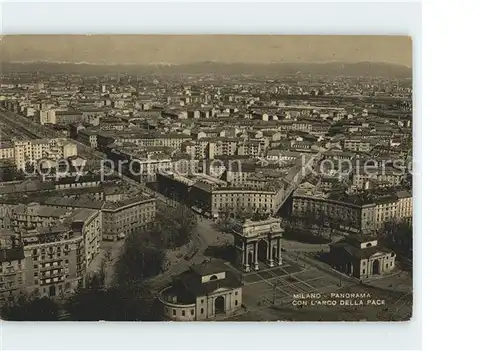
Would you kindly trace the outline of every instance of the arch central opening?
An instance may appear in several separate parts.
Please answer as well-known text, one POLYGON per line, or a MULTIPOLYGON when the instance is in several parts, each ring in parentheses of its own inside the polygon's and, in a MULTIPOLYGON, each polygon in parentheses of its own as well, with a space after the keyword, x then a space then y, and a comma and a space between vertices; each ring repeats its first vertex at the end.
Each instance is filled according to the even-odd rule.
POLYGON ((266 263, 268 258, 268 244, 267 240, 261 239, 258 243, 258 249, 257 258, 259 262, 261 262, 266 263))

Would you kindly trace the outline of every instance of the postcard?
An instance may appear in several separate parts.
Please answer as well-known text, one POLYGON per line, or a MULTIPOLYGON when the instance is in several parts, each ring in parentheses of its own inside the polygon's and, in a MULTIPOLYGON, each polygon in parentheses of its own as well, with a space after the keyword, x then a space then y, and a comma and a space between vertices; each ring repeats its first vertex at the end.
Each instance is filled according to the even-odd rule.
POLYGON ((3 320, 36 321, 409 321, 412 315, 413 297, 412 92, 412 39, 402 36, 300 35, 6 35, 0 43, 0 315, 3 320))

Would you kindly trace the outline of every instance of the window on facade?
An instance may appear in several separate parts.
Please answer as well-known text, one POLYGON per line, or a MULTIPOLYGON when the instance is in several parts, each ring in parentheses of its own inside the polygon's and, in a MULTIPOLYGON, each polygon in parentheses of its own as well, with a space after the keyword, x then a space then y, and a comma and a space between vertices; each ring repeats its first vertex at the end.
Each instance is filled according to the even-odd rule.
POLYGON ((204 313, 204 309, 202 307, 200 310, 200 314, 203 314, 204 313))
POLYGON ((215 275, 212 275, 210 278, 211 282, 212 280, 216 280, 219 278, 215 275))
POLYGON ((235 300, 235 306, 239 305, 238 304, 238 300, 235 300))
POLYGON ((191 309, 190 313, 191 311, 191 315, 194 315, 194 309, 191 309))
POLYGON ((362 271, 362 274, 365 274, 366 270, 364 268, 362 271))
POLYGON ((182 316, 185 316, 185 310, 182 310, 182 316))
POLYGON ((174 308, 173 312, 173 316, 177 315, 176 314, 176 310, 174 308))

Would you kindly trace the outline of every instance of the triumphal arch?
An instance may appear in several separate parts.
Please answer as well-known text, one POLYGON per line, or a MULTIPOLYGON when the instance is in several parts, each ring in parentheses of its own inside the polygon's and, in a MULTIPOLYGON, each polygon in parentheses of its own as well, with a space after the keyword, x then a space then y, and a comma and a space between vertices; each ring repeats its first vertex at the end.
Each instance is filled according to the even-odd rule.
POLYGON ((246 272, 259 269, 259 261, 264 263, 271 267, 282 264, 281 248, 282 244, 283 229, 281 227, 281 220, 278 218, 270 218, 265 220, 255 221, 247 220, 243 222, 235 223, 233 228, 234 242, 236 253, 236 264, 242 268, 246 272))

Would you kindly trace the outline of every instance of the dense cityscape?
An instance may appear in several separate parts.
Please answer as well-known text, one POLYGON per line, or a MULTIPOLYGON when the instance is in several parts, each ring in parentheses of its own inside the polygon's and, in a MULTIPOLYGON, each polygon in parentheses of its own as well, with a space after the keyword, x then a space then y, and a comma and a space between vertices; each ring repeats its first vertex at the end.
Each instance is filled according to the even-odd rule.
POLYGON ((0 74, 0 303, 2 320, 28 320, 277 321, 343 321, 408 320, 412 313, 412 91, 411 68, 406 76, 380 74, 366 62, 360 75, 350 66, 349 75, 287 70, 270 73, 212 73, 210 63, 200 64, 195 73, 136 72, 118 71, 82 65, 74 72, 64 64, 25 63, 0 74))

